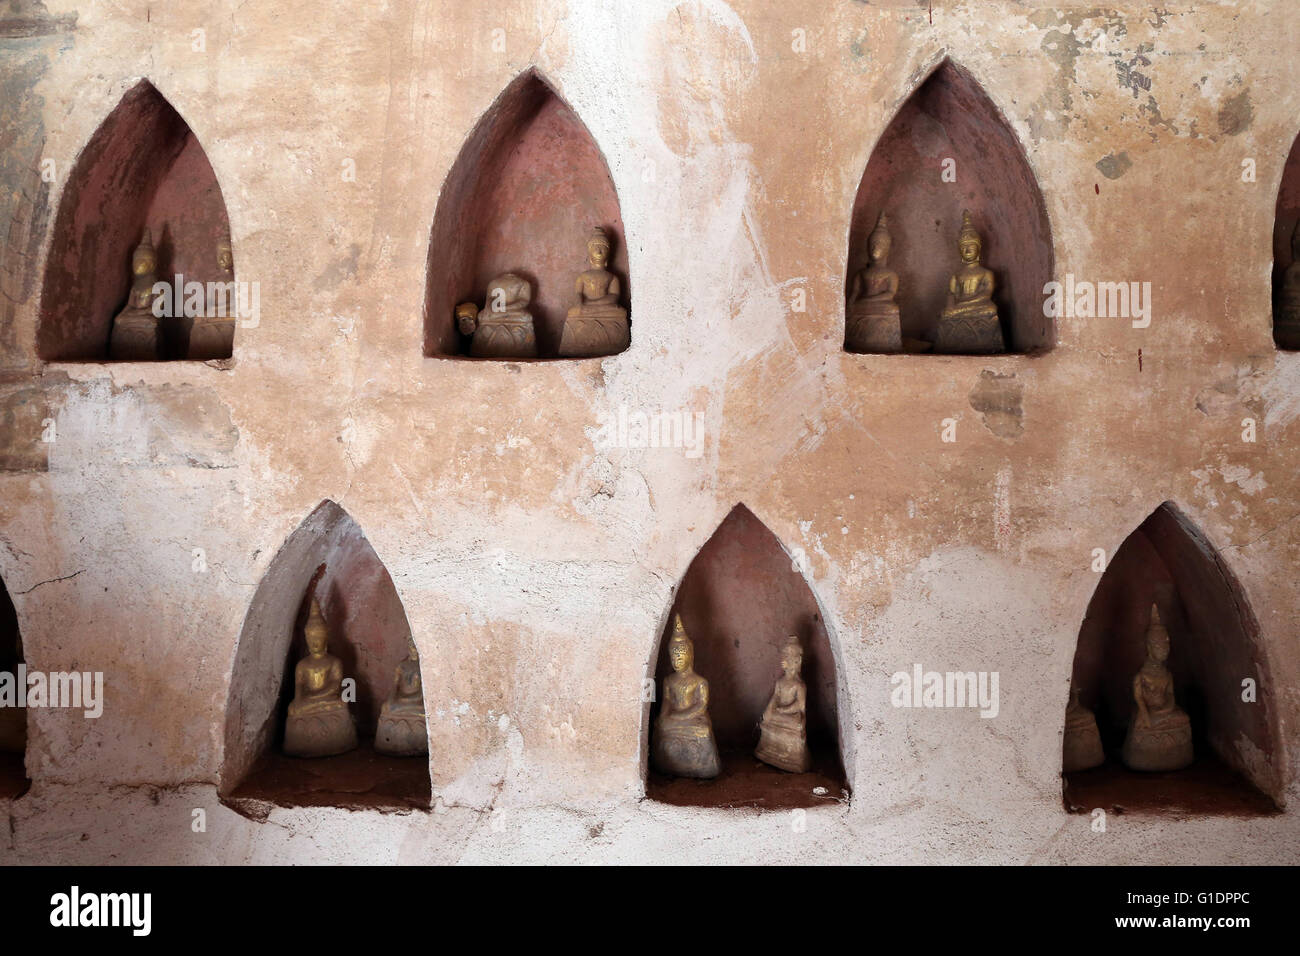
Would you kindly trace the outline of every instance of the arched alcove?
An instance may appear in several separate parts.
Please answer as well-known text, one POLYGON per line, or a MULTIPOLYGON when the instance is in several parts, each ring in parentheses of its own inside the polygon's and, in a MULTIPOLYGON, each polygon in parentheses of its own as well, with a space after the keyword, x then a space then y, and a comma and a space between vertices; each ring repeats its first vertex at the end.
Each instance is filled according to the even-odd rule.
POLYGON ((236 648, 225 721, 225 747, 221 783, 222 796, 236 808, 249 813, 266 804, 424 808, 430 804, 431 788, 427 757, 390 757, 374 751, 373 740, 381 707, 393 689, 395 668, 407 655, 409 624, 390 575, 354 520, 338 505, 327 499, 288 538, 268 568, 252 600, 236 648), (360 742, 356 749, 333 757, 295 758, 282 754, 285 716, 293 695, 295 666, 305 653, 303 634, 311 593, 315 593, 330 631, 328 652, 341 660, 344 676, 356 680, 356 701, 351 706, 360 742))
MULTIPOLYGON (((12 799, 25 793, 30 784, 25 768, 26 730, 26 708, 16 706, 17 701, 7 698, 0 705, 0 799, 12 799)), ((15 608, 4 584, 0 580, 0 675, 9 684, 8 692, 17 695, 20 684, 19 666, 24 660, 21 637, 15 608)))
POLYGON ((1297 231, 1300 226, 1300 135, 1293 143, 1286 161, 1276 203, 1273 237, 1272 299, 1275 344, 1282 349, 1300 349, 1300 287, 1293 294, 1289 310, 1285 308, 1283 292, 1287 268, 1297 261, 1293 253, 1296 242, 1300 240, 1297 231), (1283 316, 1288 310, 1293 317, 1288 322, 1283 316))
POLYGON ((539 358, 557 357, 565 312, 576 303, 575 278, 588 267, 586 243, 594 227, 603 227, 612 244, 609 268, 621 282, 621 306, 630 307, 630 291, 625 234, 616 190, 603 155, 579 117, 536 71, 529 69, 511 83, 476 124, 449 173, 439 197, 428 250, 423 351, 428 356, 468 356, 469 340, 457 330, 454 313, 457 304, 471 302, 482 309, 490 279, 511 272, 529 281, 539 358))
MULTIPOLYGON (((187 282, 215 283, 224 278, 218 266, 217 244, 230 240, 230 226, 220 187, 202 146, 178 113, 148 80, 142 80, 127 92, 84 147, 68 174, 55 221, 43 282, 37 343, 41 359, 107 361, 113 319, 126 306, 132 282, 132 255, 147 227, 155 248, 158 280, 171 282, 177 273, 187 282)), ((187 357, 190 322, 177 308, 175 317, 161 320, 160 335, 163 359, 187 357)), ((201 358, 229 358, 227 346, 201 358)))
POLYGON ((1242 814, 1274 812, 1283 795, 1282 756, 1277 725, 1276 694, 1259 628, 1240 586, 1211 543, 1172 502, 1164 502, 1115 551, 1091 599, 1078 638, 1071 682, 1083 706, 1094 713, 1106 757, 1104 765, 1063 774, 1065 804, 1074 813, 1097 809, 1195 814, 1242 814), (1146 658, 1145 642, 1154 602, 1171 641, 1167 665, 1173 677, 1175 701, 1191 718, 1195 763, 1183 770, 1164 772, 1128 770, 1119 758, 1134 705, 1133 680, 1146 658), (1255 701, 1242 700, 1245 680, 1254 681, 1255 701))
POLYGON ((675 616, 679 614, 695 648, 695 670, 709 682, 709 711, 722 763, 721 775, 709 780, 668 777, 647 766, 646 793, 650 798, 677 805, 743 806, 769 809, 816 806, 847 798, 848 787, 841 755, 839 682, 831 638, 815 595, 776 536, 744 504, 735 506, 691 562, 679 586, 663 632, 656 643, 650 665, 655 681, 655 700, 648 709, 642 744, 649 755, 663 679, 673 671, 667 650, 675 616), (807 688, 807 739, 813 762, 810 773, 786 773, 755 758, 759 722, 780 674, 780 647, 790 634, 798 636, 804 652, 802 676, 807 688))
POLYGON ((995 273, 997 305, 1007 352, 1037 352, 1053 347, 1056 336, 1054 321, 1043 314, 1043 286, 1053 278, 1054 258, 1051 230, 1044 199, 1017 135, 971 73, 946 58, 904 102, 875 146, 862 177, 852 208, 845 291, 850 296, 853 276, 868 264, 867 241, 882 211, 887 217, 893 245, 888 264, 900 278, 897 297, 905 351, 926 351, 945 303, 949 279, 960 264, 957 248, 963 210, 969 210, 983 241, 983 264, 995 273), (946 170, 956 181, 945 181, 946 170))

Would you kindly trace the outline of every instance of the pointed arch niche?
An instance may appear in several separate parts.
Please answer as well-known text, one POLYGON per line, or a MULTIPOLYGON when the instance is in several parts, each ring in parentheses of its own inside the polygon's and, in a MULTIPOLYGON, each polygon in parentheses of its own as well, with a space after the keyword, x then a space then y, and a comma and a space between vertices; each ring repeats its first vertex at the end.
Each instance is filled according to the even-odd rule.
MULTIPOLYGON (((128 91, 90 139, 71 169, 59 205, 45 271, 37 337, 38 355, 46 361, 107 361, 113 319, 126 305, 131 284, 132 254, 147 227, 156 250, 158 280, 171 281, 174 275, 206 284, 220 280, 216 245, 231 238, 227 210, 216 177, 203 149, 185 121, 148 80, 142 80, 128 91)), ((189 349, 189 318, 163 319, 160 338, 164 358, 185 358, 189 349)), ((230 358, 229 347, 196 358, 230 358)))
POLYGON ((1063 773, 1064 800, 1068 811, 1085 813, 1099 807, 1109 811, 1239 815, 1275 812, 1284 793, 1274 687, 1258 625, 1240 586, 1211 543, 1172 502, 1164 502, 1128 537, 1112 557, 1090 602, 1078 637, 1072 680, 1083 706, 1094 712, 1106 756, 1105 763, 1093 769, 1063 773), (1169 668, 1173 676, 1176 702, 1191 718, 1195 763, 1183 770, 1171 772, 1131 772, 1118 759, 1133 709, 1132 680, 1145 659, 1145 641, 1153 602, 1170 636, 1169 668), (1255 681, 1257 702, 1243 702, 1243 679, 1255 681))
MULTIPOLYGON (((25 755, 27 735, 26 709, 14 706, 0 706, 0 799, 12 799, 23 795, 31 785, 25 769, 25 755)), ((22 643, 16 611, 4 583, 0 580, 0 673, 11 675, 14 689, 18 687, 19 667, 24 661, 22 643)))
POLYGON ((1045 201, 1018 137, 971 73, 946 58, 905 101, 875 146, 862 177, 852 208, 845 289, 846 297, 852 292, 852 278, 868 264, 867 241, 880 213, 885 212, 893 242, 888 264, 899 275, 897 301, 906 352, 928 351, 945 300, 950 277, 960 263, 956 246, 965 208, 983 239, 983 264, 996 274, 995 299, 1008 352, 1035 353, 1055 346, 1055 321, 1043 315, 1043 285, 1053 279, 1054 251, 1045 201), (954 161, 955 182, 944 182, 945 160, 954 161))
POLYGON ((1300 328, 1293 323, 1282 323, 1282 298, 1287 269, 1299 260, 1292 253, 1300 237, 1300 136, 1294 141, 1286 161, 1276 203, 1273 238, 1272 294, 1274 339, 1278 349, 1300 350, 1300 328))
POLYGON ((575 302, 575 277, 588 268, 586 242, 594 226, 603 227, 612 244, 609 267, 621 284, 621 306, 630 306, 630 290, 624 226, 613 181, 601 151, 580 118, 532 68, 510 83, 475 126, 447 177, 438 200, 428 251, 424 324, 424 355, 468 358, 469 338, 458 331, 454 314, 457 304, 471 302, 482 309, 490 279, 511 272, 529 281, 539 358, 556 358, 565 314, 575 302))
POLYGON ((354 520, 339 505, 327 500, 315 509, 284 543, 266 572, 252 600, 236 649, 225 720, 225 749, 221 780, 222 799, 239 811, 258 816, 268 805, 403 808, 428 808, 431 786, 428 757, 391 757, 373 751, 373 739, 380 710, 393 688, 396 665, 406 656, 409 624, 390 575, 354 520), (329 653, 341 659, 344 676, 356 679, 356 701, 349 706, 358 726, 359 747, 347 753, 325 758, 291 758, 282 753, 285 717, 293 695, 295 666, 305 653, 304 630, 313 585, 329 629, 329 653))
POLYGON ((642 743, 646 761, 646 796, 670 804, 778 809, 817 806, 847 799, 848 787, 841 753, 839 683, 835 655, 818 600, 775 535, 742 503, 732 510, 690 563, 677 591, 671 612, 654 648, 649 667, 655 679, 656 694, 647 711, 642 743), (709 682, 709 711, 722 762, 721 775, 711 780, 666 777, 655 771, 648 759, 663 679, 673 672, 667 652, 675 615, 679 614, 695 648, 695 670, 709 682), (759 722, 780 673, 780 648, 787 635, 797 634, 804 651, 802 676, 807 688, 807 735, 813 766, 808 774, 791 774, 764 764, 754 756, 759 722))

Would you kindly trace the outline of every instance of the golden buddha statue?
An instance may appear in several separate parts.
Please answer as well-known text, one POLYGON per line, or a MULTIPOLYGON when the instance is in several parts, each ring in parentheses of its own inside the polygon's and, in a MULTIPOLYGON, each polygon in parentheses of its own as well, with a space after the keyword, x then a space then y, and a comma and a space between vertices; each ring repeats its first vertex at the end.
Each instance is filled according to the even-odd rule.
POLYGON ((981 264, 982 240, 971 221, 970 213, 964 210, 958 245, 962 265, 950 280, 946 306, 941 313, 935 339, 935 352, 986 354, 1006 351, 996 304, 992 300, 996 285, 994 274, 981 264))
POLYGON ((1274 335, 1276 344, 1281 348, 1300 349, 1300 222, 1299 220, 1291 239, 1292 262, 1285 270, 1275 306, 1274 321, 1274 335))
POLYGON ((810 770, 811 762, 806 740, 806 686, 801 677, 803 654, 797 635, 790 635, 781 650, 780 660, 782 671, 760 721, 760 740, 754 754, 758 759, 770 765, 792 773, 802 773, 810 770))
POLYGON ((575 282, 578 304, 569 309, 561 334, 559 355, 569 357, 582 357, 611 355, 625 350, 631 342, 627 310, 619 304, 620 288, 618 277, 606 268, 610 257, 611 243, 603 229, 595 227, 587 242, 588 260, 591 268, 579 274, 575 282))
POLYGON ((850 286, 846 319, 846 349, 857 352, 899 352, 902 347, 900 311, 894 299, 899 287, 898 274, 887 267, 887 262, 892 242, 883 210, 867 242, 869 264, 854 275, 850 286))
POLYGON ((154 288, 156 280, 157 260, 149 230, 145 229, 141 241, 132 254, 132 283, 126 307, 113 319, 109 347, 109 358, 116 360, 139 361, 160 359, 161 355, 160 319, 153 314, 154 288))
POLYGON ((532 358, 538 356, 533 316, 528 309, 531 298, 531 288, 527 279, 512 273, 506 273, 491 280, 488 285, 485 305, 470 322, 467 303, 457 306, 456 313, 459 328, 463 334, 472 335, 470 354, 475 357, 492 358, 532 358))
POLYGON ((232 355, 233 341, 238 303, 234 280, 232 247, 229 239, 221 239, 217 245, 217 261, 219 272, 216 282, 221 284, 223 291, 219 291, 210 284, 208 289, 214 294, 209 296, 203 314, 194 318, 190 330, 187 357, 196 360, 206 360, 228 358, 232 355))
POLYGON ((652 761, 656 769, 663 773, 684 777, 713 778, 720 773, 720 760, 708 711, 708 681, 693 670, 694 649, 678 614, 675 618, 674 631, 669 644, 669 655, 674 673, 664 678, 662 699, 654 730, 652 761))
POLYGON ((308 652, 297 664, 295 670, 295 695, 289 706, 285 732, 284 751, 287 755, 302 757, 321 757, 343 753, 357 747, 357 737, 355 725, 347 704, 341 697, 343 674, 341 661, 328 653, 328 629, 317 600, 312 597, 305 635, 308 652))
POLYGON ((1098 726, 1093 712, 1082 705, 1079 698, 1080 692, 1077 686, 1072 685, 1066 713, 1063 746, 1063 772, 1071 772, 1089 769, 1104 763, 1105 757, 1098 726))
POLYGON ((1160 620, 1158 608, 1153 604, 1146 642, 1147 658, 1132 681, 1135 709, 1122 750, 1122 760, 1130 769, 1142 771, 1169 771, 1182 769, 1191 764, 1194 756, 1190 721, 1187 714, 1176 705, 1172 675, 1166 664, 1170 649, 1170 636, 1160 620))
POLYGON ((395 756, 412 756, 428 754, 428 741, 418 652, 412 636, 408 634, 408 655, 396 667, 393 691, 382 706, 375 737, 374 749, 378 752, 395 756))

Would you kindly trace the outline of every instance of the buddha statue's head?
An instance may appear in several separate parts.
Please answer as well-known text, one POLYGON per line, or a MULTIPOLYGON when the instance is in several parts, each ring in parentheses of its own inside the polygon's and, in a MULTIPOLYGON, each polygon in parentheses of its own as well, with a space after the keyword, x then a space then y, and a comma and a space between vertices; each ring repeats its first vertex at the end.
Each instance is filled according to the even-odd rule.
POLYGON ((134 250, 132 256, 132 273, 137 276, 146 276, 156 272, 157 264, 155 251, 151 241, 150 231, 146 228, 139 244, 134 250))
POLYGON ((801 671, 803 656, 803 652, 797 635, 789 635, 782 648, 781 655, 781 666, 786 677, 798 677, 801 671))
POLYGON ((593 268, 604 269, 609 261, 611 246, 610 242, 603 228, 596 226, 592 231, 587 243, 588 260, 593 268))
POLYGON ((1150 622, 1147 633, 1146 642, 1148 659, 1163 664, 1168 658, 1170 651, 1170 640, 1168 632, 1162 623, 1157 605, 1153 603, 1150 622))
POLYGON ((305 639, 310 656, 319 658, 326 654, 328 643, 328 629, 317 600, 314 596, 310 604, 309 616, 305 628, 305 639))
POLYGON ((868 239, 868 254, 871 261, 882 263, 886 261, 892 246, 892 239, 888 230, 885 212, 880 212, 876 225, 868 239))
POLYGON ((680 673, 689 671, 693 668, 694 652, 693 645, 684 628, 680 616, 676 615, 674 619, 674 631, 669 644, 669 657, 674 671, 680 673))
POLYGON ((461 333, 467 335, 473 334, 477 325, 478 308, 474 302, 459 303, 455 308, 455 318, 457 326, 461 333))
POLYGON ((229 273, 233 271, 233 257, 231 241, 228 239, 221 239, 217 245, 217 263, 220 270, 224 273, 229 273))
POLYGON ((964 264, 977 264, 980 260, 982 249, 982 240, 978 231, 974 228, 969 211, 964 209, 958 243, 959 254, 964 264))

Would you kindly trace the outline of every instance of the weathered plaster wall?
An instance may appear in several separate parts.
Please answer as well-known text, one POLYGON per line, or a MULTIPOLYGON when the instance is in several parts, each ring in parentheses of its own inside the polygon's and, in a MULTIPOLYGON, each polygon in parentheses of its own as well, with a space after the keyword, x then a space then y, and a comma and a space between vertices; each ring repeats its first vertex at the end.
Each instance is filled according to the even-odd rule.
POLYGON ((1293 57, 1300 31, 1285 2, 1074 5, 986 0, 911 4, 522 0, 512 3, 277 4, 45 2, 2 39, 15 135, 0 144, 2 236, 0 571, 17 608, 29 668, 104 670, 109 701, 99 721, 50 710, 31 712, 27 761, 33 790, 9 805, 5 860, 138 861, 771 860, 1209 862, 1296 862, 1300 705, 1294 580, 1300 356, 1275 351, 1269 327, 1274 211, 1284 164, 1300 125, 1293 57), (1287 812, 1255 820, 1113 817, 1104 836, 1061 808, 1060 730, 1079 625, 1096 584, 1091 549, 1113 551, 1162 501, 1173 500, 1220 550, 1258 617, 1282 736, 1287 812), (945 55, 968 68, 1019 136, 1048 206, 1058 278, 1152 282, 1153 322, 1061 317, 1050 354, 986 358, 859 356, 841 350, 850 215, 868 158, 896 110, 945 55), (422 655, 436 808, 429 815, 280 810, 258 825, 216 803, 235 644, 260 581, 285 538, 327 497, 348 510, 391 574, 422 655), (730 510, 742 500, 791 552, 802 548, 848 699, 839 702, 852 804, 809 811, 802 833, 784 815, 692 810, 642 801, 643 681, 686 566, 730 510), (618 193, 635 296, 633 347, 601 362, 473 363, 425 359, 421 345, 429 235, 440 189, 475 123, 515 75, 536 66, 580 117, 604 155, 618 193), (146 76, 177 109, 205 149, 226 202, 240 278, 261 283, 261 324, 240 330, 230 366, 56 364, 36 358, 39 292, 65 173, 121 95, 146 76), (1001 713, 891 708, 888 676, 917 662, 929 669, 1000 671, 1001 713), (597 447, 599 423, 619 410, 703 413, 704 451, 597 447), (191 833, 191 808, 208 808, 208 832, 191 833), (1258 442, 1240 440, 1245 417, 1258 422, 1258 442), (943 419, 956 419, 956 443, 940 442, 943 419), (41 184, 45 156, 61 174, 41 184))

